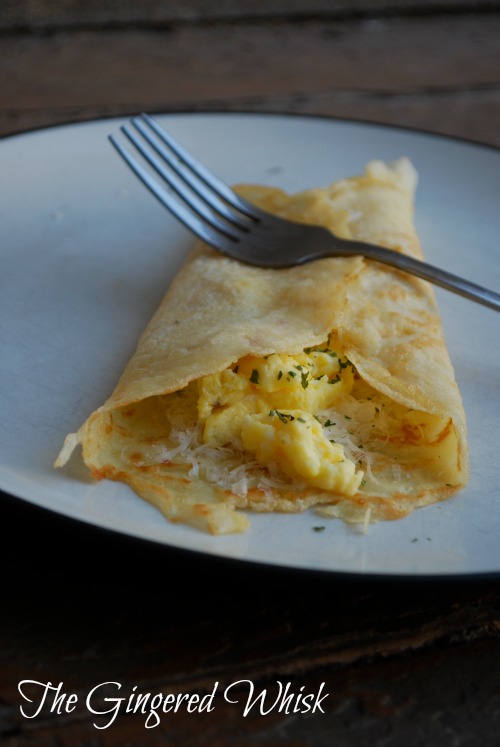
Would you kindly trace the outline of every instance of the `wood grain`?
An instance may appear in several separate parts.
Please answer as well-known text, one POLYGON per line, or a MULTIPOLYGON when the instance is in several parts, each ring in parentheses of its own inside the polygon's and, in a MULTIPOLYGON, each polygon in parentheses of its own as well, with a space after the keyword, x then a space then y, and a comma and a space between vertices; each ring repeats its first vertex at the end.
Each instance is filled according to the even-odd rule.
POLYGON ((134 0, 40 0, 3 0, 0 18, 0 29, 30 28, 35 29, 49 29, 82 25, 99 27, 105 24, 120 26, 140 23, 151 27, 158 24, 211 22, 215 20, 268 19, 273 18, 290 19, 305 18, 364 17, 378 15, 426 14, 448 12, 487 12, 499 6, 497 0, 222 0, 213 3, 202 0, 143 0, 139 3, 134 0))
MULTIPOLYGON (((8 563, 7 536, 23 536, 15 573, 4 577, 2 587, 3 612, 0 621, 0 741, 3 747, 80 747, 164 745, 266 745, 270 747, 331 747, 336 744, 374 745, 378 736, 392 734, 389 746, 442 745, 445 737, 480 735, 484 741, 470 743, 494 747, 500 707, 497 671, 500 663, 500 589, 492 583, 388 581, 292 573, 202 558, 84 526, 6 498, 0 548, 0 564, 8 563), (96 685, 108 681, 119 682, 128 696, 136 685, 139 693, 206 693, 219 683, 214 713, 163 715, 161 728, 145 730, 142 714, 120 715, 109 730, 98 731, 92 724, 102 722, 83 707, 87 693, 96 685), (274 692, 278 681, 316 691, 324 681, 328 696, 324 712, 296 718, 276 711, 264 717, 254 712, 244 719, 240 707, 227 703, 222 696, 226 685, 250 679, 256 687, 274 692), (26 678, 59 684, 78 695, 80 706, 74 713, 58 715, 47 708, 34 720, 22 718, 17 683, 26 678)), ((244 700, 244 683, 234 690, 244 700)))
POLYGON ((0 83, 0 134, 60 122, 146 110, 153 111, 173 111, 183 109, 237 109, 253 111, 286 111, 364 119, 416 127, 476 139, 495 145, 500 145, 500 14, 487 15, 381 19, 360 21, 322 21, 266 23, 187 25, 168 30, 88 30, 69 33, 9 35, 3 38, 0 83))

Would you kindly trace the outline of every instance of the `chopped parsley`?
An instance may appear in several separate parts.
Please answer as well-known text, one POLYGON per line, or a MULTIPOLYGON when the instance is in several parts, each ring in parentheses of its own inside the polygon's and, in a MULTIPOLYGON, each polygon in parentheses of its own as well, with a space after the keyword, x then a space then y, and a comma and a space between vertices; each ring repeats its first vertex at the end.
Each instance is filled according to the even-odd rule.
POLYGON ((349 367, 350 366, 351 367, 353 371, 355 371, 355 367, 354 366, 350 360, 346 358, 345 361, 344 361, 339 358, 339 362, 338 360, 340 370, 341 369, 345 369, 349 367))
POLYGON ((285 424, 296 419, 293 415, 281 412, 278 410, 270 410, 268 415, 272 418, 275 414, 281 422, 285 424))

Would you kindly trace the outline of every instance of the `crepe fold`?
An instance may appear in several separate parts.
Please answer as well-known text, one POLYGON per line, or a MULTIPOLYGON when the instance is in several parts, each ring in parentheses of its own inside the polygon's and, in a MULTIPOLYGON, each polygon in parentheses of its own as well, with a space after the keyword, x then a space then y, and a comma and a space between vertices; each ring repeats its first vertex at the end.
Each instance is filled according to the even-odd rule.
MULTIPOLYGON (((170 521, 182 521, 217 534, 245 530, 249 514, 238 509, 296 512, 314 506, 352 523, 398 518, 423 505, 446 498, 468 481, 468 466, 465 417, 431 287, 423 281, 358 256, 351 258, 330 258, 287 269, 267 269, 248 266, 228 258, 200 244, 187 259, 141 337, 136 350, 109 399, 75 433, 68 436, 55 465, 62 467, 80 443, 84 461, 96 479, 108 478, 128 483, 138 495, 155 505, 170 521), (275 354, 297 355, 330 339, 352 365, 357 380, 364 386, 361 399, 336 413, 349 424, 351 443, 362 437, 364 444, 355 444, 366 477, 354 494, 349 496, 276 474, 273 465, 259 464, 238 446, 213 447, 200 441, 197 404, 200 382, 249 358, 259 360, 275 354), (391 411, 383 433, 374 423, 384 408, 391 411)), ((367 165, 364 174, 293 195, 270 187, 242 186, 238 192, 265 209, 295 221, 324 225, 342 237, 370 241, 419 258, 423 257, 413 222, 413 205, 417 174, 407 158, 389 165, 376 160, 367 165)))

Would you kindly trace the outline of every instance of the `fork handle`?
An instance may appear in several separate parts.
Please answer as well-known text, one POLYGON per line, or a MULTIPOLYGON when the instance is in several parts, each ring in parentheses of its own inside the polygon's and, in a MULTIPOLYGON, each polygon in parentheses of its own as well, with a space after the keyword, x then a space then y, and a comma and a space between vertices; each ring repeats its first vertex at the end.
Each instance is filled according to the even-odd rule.
POLYGON ((404 254, 385 248, 368 244, 363 242, 349 241, 350 247, 349 254, 359 254, 412 274, 448 290, 500 312, 500 294, 476 284, 458 276, 404 254))

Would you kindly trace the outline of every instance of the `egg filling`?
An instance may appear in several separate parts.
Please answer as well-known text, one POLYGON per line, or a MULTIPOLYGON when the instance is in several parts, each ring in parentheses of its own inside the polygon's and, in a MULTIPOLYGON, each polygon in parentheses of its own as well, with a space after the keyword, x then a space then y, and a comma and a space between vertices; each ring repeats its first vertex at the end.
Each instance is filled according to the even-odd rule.
POLYGON ((354 368, 347 358, 338 354, 328 343, 295 355, 274 354, 261 358, 249 356, 242 359, 233 367, 203 378, 198 383, 198 416, 202 429, 202 439, 205 444, 214 447, 235 447, 249 453, 264 467, 278 467, 284 475, 315 488, 351 496, 356 493, 363 479, 363 472, 356 469, 356 463, 346 457, 343 446, 328 437, 328 423, 320 419, 319 414, 333 407, 338 399, 352 391, 356 375, 354 368))

